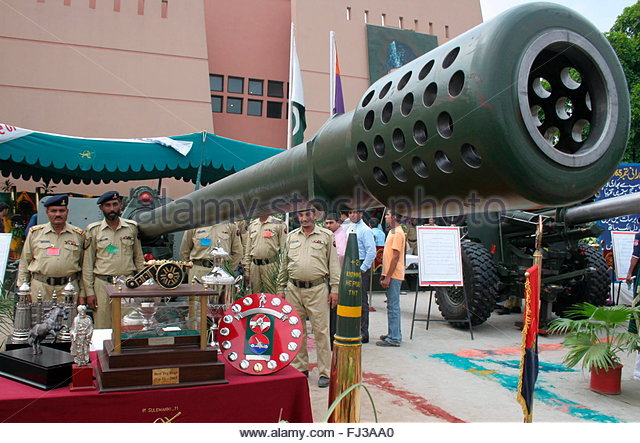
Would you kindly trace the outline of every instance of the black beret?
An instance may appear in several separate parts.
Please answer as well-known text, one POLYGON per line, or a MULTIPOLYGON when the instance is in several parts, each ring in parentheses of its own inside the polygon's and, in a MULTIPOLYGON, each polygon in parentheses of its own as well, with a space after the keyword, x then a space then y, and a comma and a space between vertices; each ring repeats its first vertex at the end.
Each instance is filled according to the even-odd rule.
POLYGON ((108 191, 101 195, 98 200, 97 203, 99 205, 108 201, 117 200, 121 199, 120 198, 120 194, 116 191, 108 191))
POLYGON ((52 196, 48 198, 47 198, 43 205, 47 208, 51 206, 68 206, 68 198, 69 198, 67 194, 61 194, 59 195, 52 196))

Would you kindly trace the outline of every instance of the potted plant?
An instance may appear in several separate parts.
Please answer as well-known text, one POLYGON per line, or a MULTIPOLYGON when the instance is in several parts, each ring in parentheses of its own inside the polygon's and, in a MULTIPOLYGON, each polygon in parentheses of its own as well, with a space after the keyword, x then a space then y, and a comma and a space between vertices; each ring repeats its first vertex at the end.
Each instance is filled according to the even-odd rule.
POLYGON ((558 318, 552 322, 549 332, 563 333, 567 334, 563 344, 568 351, 563 362, 568 368, 572 368, 582 361, 582 369, 588 369, 591 373, 590 389, 596 392, 608 394, 620 394, 620 387, 622 366, 620 356, 625 353, 630 354, 637 350, 640 343, 638 334, 628 332, 627 328, 630 319, 640 313, 640 307, 628 307, 620 305, 597 307, 589 303, 579 303, 566 311, 568 318, 558 318))

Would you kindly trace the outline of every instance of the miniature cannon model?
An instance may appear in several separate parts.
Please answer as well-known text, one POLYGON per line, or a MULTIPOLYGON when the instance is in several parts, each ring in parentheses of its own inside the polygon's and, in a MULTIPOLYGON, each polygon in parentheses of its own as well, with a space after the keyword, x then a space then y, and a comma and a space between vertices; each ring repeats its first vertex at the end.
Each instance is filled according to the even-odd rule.
POLYGON ((188 272, 188 268, 193 267, 191 262, 163 260, 152 260, 145 263, 145 268, 140 271, 136 274, 126 279, 126 286, 131 289, 135 289, 141 285, 146 281, 153 278, 158 285, 165 289, 176 289, 183 281, 188 272))

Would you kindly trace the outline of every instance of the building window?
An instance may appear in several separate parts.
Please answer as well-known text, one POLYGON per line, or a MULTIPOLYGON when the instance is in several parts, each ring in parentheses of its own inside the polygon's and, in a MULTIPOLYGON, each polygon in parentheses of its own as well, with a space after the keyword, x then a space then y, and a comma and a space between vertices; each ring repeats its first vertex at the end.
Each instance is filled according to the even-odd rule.
POLYGON ((223 77, 222 75, 218 75, 210 74, 209 78, 210 82, 210 90, 213 91, 223 91, 223 77))
POLYGON ((247 104, 247 115, 256 116, 262 116, 262 105, 263 101, 261 100, 256 100, 248 99, 247 104))
POLYGON ((212 112, 217 113, 221 113, 222 111, 222 105, 223 97, 219 96, 212 95, 211 98, 212 112))
POLYGON ((351 20, 351 7, 347 7, 346 10, 346 20, 349 21, 351 20))
POLYGON ((268 88, 267 95, 270 97, 277 97, 282 98, 283 96, 283 82, 279 81, 275 81, 269 80, 268 83, 268 88))
POLYGON ((244 78, 234 77, 228 77, 228 81, 227 92, 231 93, 235 93, 242 94, 244 91, 244 78))
POLYGON ((261 96, 264 94, 263 91, 264 80, 254 79, 249 79, 248 86, 248 94, 251 95, 257 95, 261 96))
POLYGON ((386 14, 381 14, 381 25, 384 26, 386 25, 386 14))
POLYGON ((429 34, 432 34, 433 36, 433 23, 431 22, 429 22, 429 34))
POLYGON ((168 16, 168 0, 162 0, 161 7, 161 18, 167 18, 168 16))
POLYGON ((403 29, 403 17, 399 17, 398 23, 399 29, 403 29))
POLYGON ((243 99, 241 98, 231 97, 227 97, 227 103, 226 110, 227 108, 227 113, 238 114, 242 114, 242 105, 243 99))
POLYGON ((447 25, 445 25, 445 38, 449 38, 450 35, 449 30, 449 26, 447 25))
POLYGON ((267 104, 267 117, 270 118, 275 118, 279 119, 282 118, 282 103, 280 102, 276 102, 268 101, 267 104))
POLYGON ((369 12, 370 11, 366 10, 364 12, 364 21, 366 25, 368 22, 368 18, 369 12))
POLYGON ((414 30, 417 31, 418 31, 418 19, 414 19, 414 30))

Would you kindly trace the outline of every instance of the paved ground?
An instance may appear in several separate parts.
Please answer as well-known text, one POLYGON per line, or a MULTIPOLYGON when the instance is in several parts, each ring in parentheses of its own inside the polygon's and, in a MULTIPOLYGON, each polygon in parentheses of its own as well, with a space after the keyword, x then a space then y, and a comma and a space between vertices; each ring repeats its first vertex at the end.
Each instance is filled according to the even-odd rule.
MULTIPOLYGON (((518 423, 522 421, 522 409, 515 399, 518 381, 521 333, 513 324, 522 316, 514 314, 499 317, 495 312, 488 322, 475 329, 475 339, 471 340, 469 332, 453 328, 447 322, 431 322, 428 331, 424 322, 415 323, 413 340, 409 340, 414 293, 401 295, 403 345, 399 348, 382 348, 375 345, 375 338, 387 331, 385 293, 374 293, 372 305, 377 310, 370 315, 371 342, 362 346, 363 381, 371 391, 380 422, 408 422, 431 423, 462 422, 509 422, 518 423)), ((540 370, 535 395, 534 422, 640 422, 640 382, 632 379, 635 357, 624 359, 622 395, 608 396, 589 391, 589 374, 576 370, 568 370, 560 364, 565 351, 561 349, 562 336, 540 336, 539 341, 540 370)), ((310 388, 315 422, 324 422, 327 409, 328 389, 317 388, 318 373, 315 367, 310 374, 310 388)), ((361 405, 361 422, 374 422, 374 415, 371 403, 363 391, 361 405)), ((417 310, 419 318, 424 318, 427 311, 428 293, 421 293, 417 310)), ((430 318, 442 320, 434 301, 430 318)), ((310 358, 315 361, 313 350, 310 358)), ((313 347, 313 336, 309 343, 313 347)))

